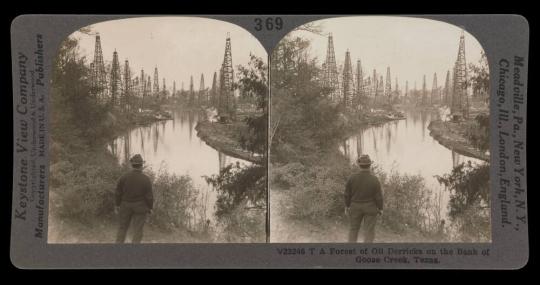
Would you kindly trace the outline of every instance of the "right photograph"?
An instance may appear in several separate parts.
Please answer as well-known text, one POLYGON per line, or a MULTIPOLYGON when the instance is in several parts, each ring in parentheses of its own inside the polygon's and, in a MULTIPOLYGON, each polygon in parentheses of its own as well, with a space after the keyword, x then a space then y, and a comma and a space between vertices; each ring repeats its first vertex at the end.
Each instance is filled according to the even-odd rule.
POLYGON ((271 54, 270 73, 269 168, 270 243, 344 243, 427 243, 431 242, 466 243, 491 242, 490 152, 489 69, 486 54, 478 41, 462 27, 435 20, 407 17, 362 16, 331 18, 308 23, 298 27, 281 40, 271 54))

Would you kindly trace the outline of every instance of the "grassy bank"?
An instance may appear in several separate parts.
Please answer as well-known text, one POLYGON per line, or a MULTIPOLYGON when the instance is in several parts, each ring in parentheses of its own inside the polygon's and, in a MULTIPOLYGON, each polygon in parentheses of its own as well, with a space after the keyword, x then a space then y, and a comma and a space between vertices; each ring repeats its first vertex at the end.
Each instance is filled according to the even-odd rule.
MULTIPOLYGON (((72 241, 97 242, 114 242, 114 236, 116 229, 116 216, 114 212, 114 193, 118 178, 130 168, 126 165, 119 165, 117 160, 104 146, 96 147, 87 147, 83 145, 63 144, 53 141, 51 149, 51 156, 49 192, 49 242, 65 243, 72 241)), ((144 172, 149 175, 153 183, 154 199, 154 210, 148 219, 148 231, 151 235, 145 236, 143 242, 174 240, 178 242, 187 242, 196 240, 205 241, 211 240, 210 230, 202 217, 202 207, 198 202, 198 190, 194 188, 190 176, 177 176, 162 170, 145 169, 144 172)))
POLYGON ((245 123, 236 121, 228 124, 205 121, 199 121, 195 128, 197 131, 197 135, 211 147, 220 151, 227 155, 238 158, 258 164, 263 164, 263 156, 252 153, 242 148, 240 141, 241 139, 240 134, 247 131, 247 127, 245 123))
MULTIPOLYGON (((285 241, 289 238, 297 242, 305 241, 330 242, 344 241, 346 237, 348 219, 344 214, 344 186, 347 180, 357 169, 349 164, 340 154, 336 153, 322 158, 316 165, 307 165, 300 163, 272 164, 269 179, 271 188, 273 239, 285 241)), ((402 175, 398 173, 384 173, 375 167, 375 172, 381 181, 385 203, 385 209, 378 228, 378 236, 377 241, 386 242, 441 241, 436 234, 440 219, 434 210, 432 196, 428 189, 424 185, 423 179, 418 176, 402 175)))
MULTIPOLYGON (((472 120, 456 123, 458 122, 435 120, 428 125, 428 130, 430 130, 430 135, 444 146, 460 154, 476 158, 488 162, 490 158, 489 153, 474 145, 474 141, 471 140, 471 136, 476 136, 482 133, 478 128, 476 122, 472 120)), ((485 137, 484 140, 488 140, 485 137)))

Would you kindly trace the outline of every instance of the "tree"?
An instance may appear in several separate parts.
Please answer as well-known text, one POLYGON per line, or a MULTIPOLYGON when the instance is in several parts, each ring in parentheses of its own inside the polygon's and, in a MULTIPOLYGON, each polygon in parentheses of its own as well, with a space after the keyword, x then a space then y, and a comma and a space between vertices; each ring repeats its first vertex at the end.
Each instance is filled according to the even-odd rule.
POLYGON ((84 143, 91 144, 97 143, 99 139, 107 135, 111 130, 105 127, 104 124, 107 118, 107 107, 99 104, 91 94, 91 87, 89 81, 90 70, 85 63, 85 58, 79 55, 78 40, 72 37, 69 37, 61 43, 57 56, 54 61, 51 86, 51 106, 53 110, 51 118, 51 127, 53 140, 69 143, 81 139, 84 143), (92 121, 92 125, 87 123, 92 121))
POLYGON ((310 45, 309 41, 299 37, 284 37, 274 50, 271 58, 272 98, 269 146, 273 155, 273 159, 282 161, 303 160, 325 151, 331 146, 342 136, 344 129, 344 123, 340 114, 340 106, 332 104, 329 100, 330 89, 322 86, 319 76, 321 72, 317 65, 316 59, 309 56, 308 49, 310 45))
POLYGON ((240 93, 244 98, 255 99, 257 108, 262 113, 246 116, 245 121, 248 127, 246 133, 241 134, 240 140, 242 146, 250 151, 265 155, 266 157, 267 133, 268 111, 267 113, 268 97, 267 66, 261 58, 252 55, 248 67, 238 66, 238 81, 234 87, 240 89, 240 93))
POLYGON ((476 66, 474 63, 469 64, 469 68, 471 76, 470 75, 469 85, 472 85, 473 90, 473 94, 482 94, 482 98, 487 104, 489 101, 490 86, 489 73, 489 68, 486 54, 482 50, 481 56, 476 66))
MULTIPOLYGON (((231 164, 221 169, 219 175, 214 175, 210 177, 205 177, 207 183, 213 186, 218 191, 217 208, 216 215, 220 218, 232 218, 235 211, 241 206, 259 209, 266 209, 266 159, 264 159, 261 165, 254 164, 249 166, 243 167, 231 164)), ((268 101, 267 64, 261 59, 251 54, 251 59, 247 67, 242 66, 238 66, 237 71, 239 80, 232 87, 240 90, 240 94, 247 99, 255 99, 258 112, 248 115, 245 119, 247 127, 247 131, 241 131, 239 135, 242 147, 248 149, 249 151, 261 154, 266 158, 267 135, 266 137, 268 116, 267 107, 268 101)))
POLYGON ((490 238, 490 214, 489 207, 490 203, 489 170, 489 163, 477 165, 473 165, 469 160, 467 163, 463 163, 453 168, 451 173, 436 177, 440 184, 444 185, 446 189, 450 192, 449 211, 449 216, 452 221, 458 224, 462 236, 464 240, 477 240, 481 239, 486 240, 490 238))

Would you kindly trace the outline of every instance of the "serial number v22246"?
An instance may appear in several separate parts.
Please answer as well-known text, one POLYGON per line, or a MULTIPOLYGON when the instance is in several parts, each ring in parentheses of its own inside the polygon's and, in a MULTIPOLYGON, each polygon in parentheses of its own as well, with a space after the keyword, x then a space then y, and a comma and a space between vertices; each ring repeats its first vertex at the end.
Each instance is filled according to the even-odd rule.
POLYGON ((306 254, 306 250, 303 248, 278 248, 277 250, 279 255, 304 255, 306 254))

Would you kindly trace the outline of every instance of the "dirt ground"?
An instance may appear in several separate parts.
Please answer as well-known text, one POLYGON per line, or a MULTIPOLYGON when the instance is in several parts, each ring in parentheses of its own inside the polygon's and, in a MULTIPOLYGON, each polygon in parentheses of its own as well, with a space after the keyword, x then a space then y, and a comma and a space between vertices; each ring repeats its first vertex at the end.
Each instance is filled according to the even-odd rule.
MULTIPOLYGON (((113 221, 107 221, 90 225, 86 225, 78 223, 59 222, 52 219, 49 223, 48 243, 77 244, 102 243, 115 243, 117 226, 113 221)), ((184 230, 165 231, 150 224, 145 224, 142 243, 200 243, 213 242, 207 237, 201 237, 184 230)), ((132 233, 128 232, 127 238, 126 242, 130 242, 132 233)))

